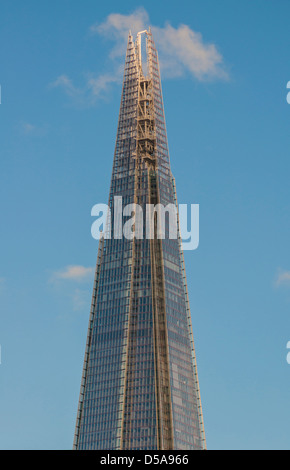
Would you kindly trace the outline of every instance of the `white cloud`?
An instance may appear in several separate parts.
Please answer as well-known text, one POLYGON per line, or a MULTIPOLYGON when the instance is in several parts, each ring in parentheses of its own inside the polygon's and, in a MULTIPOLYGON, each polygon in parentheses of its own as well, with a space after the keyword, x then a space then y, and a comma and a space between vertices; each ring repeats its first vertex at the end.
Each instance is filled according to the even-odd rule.
POLYGON ((159 50, 160 63, 160 67, 164 75, 170 77, 176 77, 188 74, 200 81, 219 79, 228 79, 228 75, 224 68, 223 58, 214 44, 207 44, 204 42, 201 34, 192 30, 189 26, 183 24, 176 28, 172 27, 169 23, 163 28, 153 27, 152 31, 159 50))
POLYGON ((288 286, 290 287, 290 271, 283 271, 281 270, 278 275, 276 281, 276 286, 279 286, 283 285, 288 286))
MULTIPOLYGON (((151 25, 153 35, 159 55, 160 65, 163 77, 180 77, 188 74, 199 80, 220 79, 228 79, 228 74, 225 69, 222 55, 218 51, 216 45, 205 43, 200 33, 192 30, 189 26, 182 24, 175 28, 169 23, 166 23, 164 27, 151 25)), ((94 33, 113 39, 115 43, 110 54, 111 58, 122 57, 125 55, 125 46, 128 36, 129 29, 133 35, 140 31, 149 28, 150 22, 149 16, 144 8, 140 8, 130 15, 123 15, 114 13, 109 15, 103 23, 94 25, 89 29, 94 33)))
POLYGON ((125 15, 114 13, 110 14, 104 22, 99 24, 97 23, 91 26, 90 31, 100 35, 114 40, 115 44, 110 54, 110 58, 125 57, 126 47, 129 31, 134 35, 143 30, 149 27, 149 16, 144 8, 139 8, 132 13, 133 14, 125 15))
MULTIPOLYGON (((225 80, 229 78, 222 56, 215 44, 205 42, 201 34, 191 29, 188 25, 182 24, 176 28, 167 22, 163 27, 151 25, 152 32, 158 51, 162 78, 172 78, 190 76, 200 81, 204 81, 220 79, 225 80)), ((111 62, 111 71, 86 76, 83 87, 76 87, 71 78, 64 74, 59 76, 50 86, 56 88, 62 88, 75 104, 83 106, 93 106, 97 100, 104 97, 114 83, 121 83, 122 79, 125 54, 129 31, 135 36, 137 32, 149 28, 151 23, 147 11, 143 8, 138 8, 133 13, 126 15, 115 13, 108 15, 104 22, 93 24, 90 28, 91 34, 98 35, 112 41, 112 46, 109 55, 111 62)))
POLYGON ((54 273, 53 274, 51 278, 52 281, 61 280, 78 281, 85 281, 91 278, 94 272, 94 268, 90 267, 86 267, 77 265, 70 265, 63 269, 54 273))

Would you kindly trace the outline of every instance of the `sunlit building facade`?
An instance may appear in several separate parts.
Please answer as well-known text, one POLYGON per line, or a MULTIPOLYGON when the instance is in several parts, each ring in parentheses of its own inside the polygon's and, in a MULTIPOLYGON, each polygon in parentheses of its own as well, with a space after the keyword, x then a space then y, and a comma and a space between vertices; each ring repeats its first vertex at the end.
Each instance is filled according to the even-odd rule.
POLYGON ((117 216, 114 201, 117 196, 122 196, 122 205, 137 204, 145 208, 146 204, 177 205, 175 185, 170 166, 158 58, 151 31, 138 32, 136 40, 129 34, 109 201, 112 218, 107 230, 111 236, 101 238, 99 246, 76 426, 74 444, 76 450, 98 449, 107 450, 202 450, 206 447, 199 387, 181 240, 180 236, 172 239, 168 236, 162 239, 157 236, 157 218, 153 217, 153 237, 146 237, 146 219, 139 235, 131 238, 118 236, 113 232, 117 216))

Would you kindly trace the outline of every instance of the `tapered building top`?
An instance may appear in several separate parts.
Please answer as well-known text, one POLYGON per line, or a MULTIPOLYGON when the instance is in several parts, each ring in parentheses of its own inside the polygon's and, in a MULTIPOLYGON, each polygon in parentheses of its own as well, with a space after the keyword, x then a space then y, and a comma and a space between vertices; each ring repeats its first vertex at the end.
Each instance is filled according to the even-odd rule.
POLYGON ((122 198, 122 207, 132 203, 144 209, 149 204, 155 207, 173 205, 178 213, 174 178, 171 174, 158 57, 152 35, 150 30, 138 33, 135 42, 130 32, 128 39, 123 85, 109 198, 111 218, 106 234, 100 241, 92 300, 74 444, 74 449, 143 450, 169 450, 206 449, 194 346, 182 248, 180 235, 172 239, 168 236, 162 239, 157 236, 159 222, 157 216, 150 219, 150 232, 154 236, 148 239, 145 215, 137 236, 127 237, 115 237, 114 228, 120 213, 115 204, 116 199, 122 198))

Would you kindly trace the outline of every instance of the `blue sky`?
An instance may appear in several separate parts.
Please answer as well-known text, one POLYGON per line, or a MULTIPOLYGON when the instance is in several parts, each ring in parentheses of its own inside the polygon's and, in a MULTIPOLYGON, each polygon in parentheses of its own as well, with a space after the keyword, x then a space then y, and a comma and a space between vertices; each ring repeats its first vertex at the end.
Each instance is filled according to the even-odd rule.
POLYGON ((185 257, 208 449, 289 449, 289 408, 290 367, 287 363, 287 343, 290 339, 290 222, 289 218, 290 200, 289 182, 290 106, 286 100, 290 78, 289 25, 290 7, 288 0, 242 0, 159 2, 146 1, 146 7, 131 1, 125 2, 67 1, 3 0, 0 5, 0 82, 2 92, 0 110, 0 334, 1 354, 0 377, 0 449, 71 449, 72 445, 90 304, 97 243, 91 236, 91 209, 94 204, 107 201, 111 172, 121 91, 121 69, 124 58, 124 32, 130 22, 133 29, 144 23, 152 26, 162 66, 163 90, 172 170, 176 180, 179 203, 200 204, 200 245, 197 251, 185 252, 185 257))

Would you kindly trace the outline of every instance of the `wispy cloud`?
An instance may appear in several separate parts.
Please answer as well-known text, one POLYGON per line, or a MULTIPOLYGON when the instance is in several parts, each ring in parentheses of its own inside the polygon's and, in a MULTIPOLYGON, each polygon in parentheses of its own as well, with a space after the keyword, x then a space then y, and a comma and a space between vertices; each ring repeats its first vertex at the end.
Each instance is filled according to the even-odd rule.
POLYGON ((69 306, 70 312, 88 312, 91 300, 91 294, 92 284, 94 277, 94 267, 87 267, 80 265, 70 265, 51 273, 48 279, 48 284, 52 290, 54 296, 69 306))
POLYGON ((92 74, 87 74, 84 85, 80 87, 75 86, 72 80, 68 76, 64 75, 59 76, 56 80, 49 85, 50 88, 59 88, 63 90, 67 96, 69 96, 74 104, 81 107, 89 107, 94 105, 98 99, 105 97, 112 84, 117 83, 121 83, 122 79, 122 74, 119 67, 115 67, 114 71, 110 73, 106 73, 98 75, 92 74))
POLYGON ((64 280, 82 282, 80 281, 85 281, 91 278, 94 272, 94 268, 90 267, 86 267, 78 265, 70 265, 61 270, 57 271, 53 273, 50 279, 51 282, 55 281, 64 280))
POLYGON ((43 137, 47 132, 47 127, 44 125, 36 125, 26 121, 23 121, 19 123, 19 131, 22 135, 36 137, 43 137))
POLYGON ((97 98, 101 96, 105 92, 107 92, 111 85, 112 84, 116 83, 120 83, 122 79, 122 74, 120 69, 118 69, 113 73, 108 73, 100 75, 96 77, 92 77, 88 79, 87 83, 88 89, 91 93, 94 98, 97 98))
POLYGON ((81 95, 82 94, 81 90, 74 86, 71 79, 65 75, 60 75, 55 81, 50 84, 50 87, 53 88, 59 87, 63 89, 67 95, 68 95, 75 98, 76 97, 81 95))
POLYGON ((278 287, 283 285, 284 286, 290 287, 290 271, 280 270, 277 276, 275 283, 276 286, 278 287))
POLYGON ((89 30, 92 35, 97 35, 111 41, 112 46, 109 54, 111 71, 95 74, 86 75, 83 86, 77 87, 71 78, 64 74, 59 76, 50 86, 54 88, 61 88, 72 99, 75 104, 89 106, 94 105, 98 99, 105 97, 113 84, 122 82, 122 70, 129 30, 134 36, 138 32, 151 27, 158 51, 162 78, 173 78, 189 76, 199 81, 220 80, 228 80, 229 76, 222 55, 215 44, 205 42, 200 32, 195 31, 185 24, 174 27, 168 22, 162 27, 154 25, 150 22, 149 13, 143 8, 138 8, 133 13, 126 15, 115 13, 110 14, 103 22, 93 24, 89 30))
POLYGON ((86 93, 84 89, 79 88, 74 85, 72 81, 67 75, 63 74, 64 75, 61 75, 54 81, 49 84, 49 88, 58 88, 64 91, 65 94, 70 97, 70 98, 75 105, 83 105, 85 102, 85 95, 86 93))
POLYGON ((91 297, 91 292, 77 288, 73 290, 72 297, 71 297, 73 309, 75 311, 82 311, 86 308, 90 309, 89 308, 91 297))
POLYGON ((35 126, 27 122, 23 122, 25 123, 22 123, 22 127, 23 133, 28 134, 30 134, 34 132, 36 128, 35 126))

